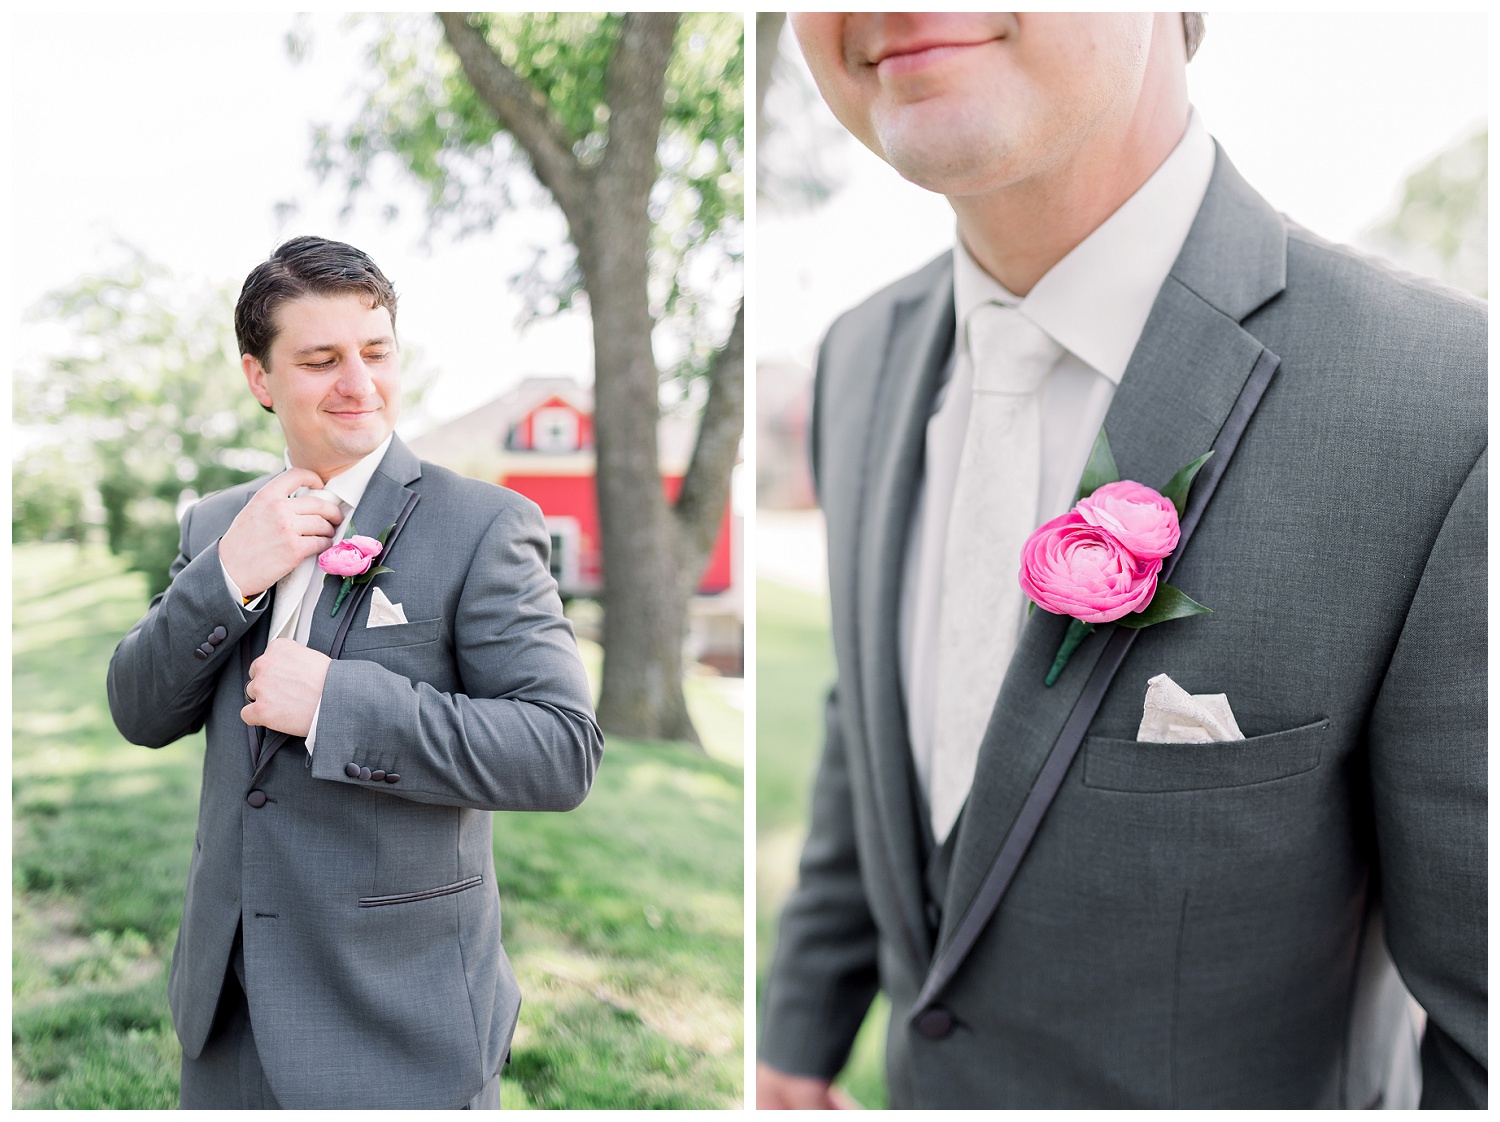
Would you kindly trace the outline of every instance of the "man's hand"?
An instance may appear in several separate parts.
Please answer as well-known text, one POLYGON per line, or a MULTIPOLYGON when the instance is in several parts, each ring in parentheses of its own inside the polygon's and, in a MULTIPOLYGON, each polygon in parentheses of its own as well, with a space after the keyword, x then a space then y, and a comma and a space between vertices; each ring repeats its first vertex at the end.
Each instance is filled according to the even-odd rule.
POLYGON ((815 1078, 786 1074, 761 1062, 756 1067, 756 1109, 860 1109, 860 1104, 841 1089, 826 1081, 815 1078))
POLYGON ((303 737, 307 735, 319 703, 331 658, 289 639, 279 638, 272 641, 262 655, 251 663, 246 695, 250 702, 241 709, 241 717, 248 724, 303 737))
POLYGON ((336 503, 309 495, 293 498, 291 494, 301 486, 321 490, 324 481, 311 470, 291 468, 269 481, 241 510, 219 543, 219 557, 226 573, 247 598, 267 590, 309 556, 316 554, 330 546, 343 517, 336 503))

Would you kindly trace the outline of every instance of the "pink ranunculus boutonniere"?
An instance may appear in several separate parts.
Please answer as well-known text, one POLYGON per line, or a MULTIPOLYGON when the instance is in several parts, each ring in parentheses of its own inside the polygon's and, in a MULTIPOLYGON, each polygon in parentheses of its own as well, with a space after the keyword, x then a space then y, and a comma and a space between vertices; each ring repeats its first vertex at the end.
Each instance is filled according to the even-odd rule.
POLYGON ((1038 528, 1023 545, 1019 582, 1033 604, 1053 613, 1073 618, 1043 684, 1053 686, 1075 649, 1098 624, 1112 622, 1134 629, 1212 611, 1158 578, 1165 560, 1179 544, 1181 515, 1194 478, 1213 452, 1206 453, 1179 471, 1161 493, 1134 481, 1120 480, 1105 432, 1101 430, 1086 468, 1074 508, 1038 528))
POLYGON ((318 565, 326 573, 344 579, 331 613, 336 616, 344 600, 355 584, 367 583, 380 573, 394 571, 384 566, 372 566, 373 559, 383 552, 385 540, 394 527, 387 528, 377 539, 355 534, 334 544, 318 556, 318 565))

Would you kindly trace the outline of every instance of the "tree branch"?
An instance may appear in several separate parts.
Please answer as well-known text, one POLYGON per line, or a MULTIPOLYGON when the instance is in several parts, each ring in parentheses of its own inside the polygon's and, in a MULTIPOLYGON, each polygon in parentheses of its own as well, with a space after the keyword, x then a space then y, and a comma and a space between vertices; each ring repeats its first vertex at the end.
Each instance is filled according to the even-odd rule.
POLYGON ((630 12, 623 16, 619 41, 606 75, 606 99, 610 110, 609 141, 602 159, 616 172, 642 196, 642 207, 656 178, 656 151, 662 121, 666 73, 675 40, 679 14, 630 12))
POLYGON ((587 175, 574 156, 569 135, 547 105, 545 97, 508 67, 489 44, 482 31, 469 23, 469 13, 438 13, 447 40, 458 57, 465 74, 487 108, 529 155, 539 180, 554 196, 570 219, 586 210, 587 175))
POLYGON ((717 536, 730 491, 732 469, 743 430, 744 392, 744 309, 743 299, 727 342, 716 355, 709 375, 709 395, 703 410, 693 452, 674 510, 682 569, 680 575, 690 591, 696 588, 717 536))

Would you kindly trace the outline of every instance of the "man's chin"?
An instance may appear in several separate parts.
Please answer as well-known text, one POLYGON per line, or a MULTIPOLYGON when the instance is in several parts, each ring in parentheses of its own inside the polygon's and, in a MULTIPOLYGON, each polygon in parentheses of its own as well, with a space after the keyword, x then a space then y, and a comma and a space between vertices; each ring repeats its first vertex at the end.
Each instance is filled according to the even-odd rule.
POLYGON ((987 131, 964 129, 961 121, 933 122, 931 128, 918 121, 904 121, 901 127, 881 130, 879 153, 903 178, 927 190, 952 197, 987 193, 1002 187, 1012 180, 1010 164, 1013 159, 1012 149, 987 131))

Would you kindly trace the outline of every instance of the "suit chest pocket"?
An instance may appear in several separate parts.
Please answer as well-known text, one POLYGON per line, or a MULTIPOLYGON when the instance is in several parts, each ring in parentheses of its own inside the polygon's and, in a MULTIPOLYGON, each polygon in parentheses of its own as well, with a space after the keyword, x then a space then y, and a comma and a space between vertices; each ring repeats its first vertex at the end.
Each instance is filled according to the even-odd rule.
POLYGON ((351 628, 346 638, 343 651, 350 654, 422 645, 438 641, 444 633, 444 619, 438 618, 372 628, 351 628))
POLYGON ((1085 739, 1083 785, 1099 790, 1142 793, 1196 791, 1240 787, 1283 779, 1313 770, 1321 762, 1331 723, 1325 719, 1295 728, 1232 742, 1161 744, 1092 736, 1085 739))

